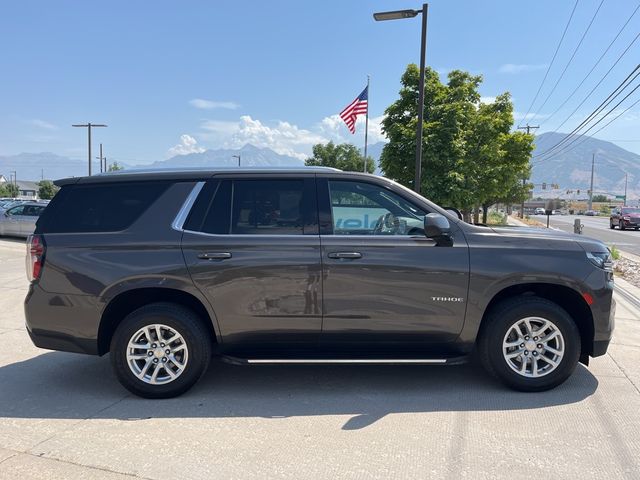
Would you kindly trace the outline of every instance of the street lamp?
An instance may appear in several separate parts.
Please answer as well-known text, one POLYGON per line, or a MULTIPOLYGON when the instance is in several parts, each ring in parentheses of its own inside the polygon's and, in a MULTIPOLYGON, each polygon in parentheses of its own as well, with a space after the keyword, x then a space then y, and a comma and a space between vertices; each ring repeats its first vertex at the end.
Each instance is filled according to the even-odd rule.
POLYGON ((374 13, 373 17, 377 21, 382 21, 403 19, 416 17, 418 14, 422 14, 421 52, 420 57, 420 76, 419 89, 418 112, 418 119, 416 137, 416 157, 414 189, 417 193, 420 193, 421 187, 421 171, 422 149, 424 103, 425 66, 426 60, 426 40, 427 28, 428 4, 424 3, 421 10, 402 10, 374 13))
POLYGON ((232 155, 232 158, 237 158, 238 160, 238 167, 242 166, 241 165, 241 155, 232 155))
POLYGON ((101 124, 94 124, 90 123, 84 124, 75 124, 71 127, 82 127, 88 129, 88 175, 91 176, 92 174, 92 168, 91 145, 91 131, 92 127, 107 127, 107 125, 101 124))

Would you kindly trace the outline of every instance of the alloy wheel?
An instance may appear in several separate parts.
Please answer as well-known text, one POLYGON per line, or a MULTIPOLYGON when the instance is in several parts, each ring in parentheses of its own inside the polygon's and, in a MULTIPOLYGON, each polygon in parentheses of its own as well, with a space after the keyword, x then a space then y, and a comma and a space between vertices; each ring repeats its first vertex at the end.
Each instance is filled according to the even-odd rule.
POLYGON ((133 334, 128 343, 126 356, 128 365, 131 371, 139 380, 152 385, 160 385, 169 383, 177 379, 184 371, 187 365, 189 353, 187 345, 182 335, 174 328, 161 324, 152 324, 143 327, 133 334))
POLYGON ((560 364, 565 352, 565 343, 563 335, 554 323, 542 317, 527 317, 517 321, 508 329, 503 341, 503 356, 509 367, 518 374, 530 378, 536 378, 551 374, 560 364))

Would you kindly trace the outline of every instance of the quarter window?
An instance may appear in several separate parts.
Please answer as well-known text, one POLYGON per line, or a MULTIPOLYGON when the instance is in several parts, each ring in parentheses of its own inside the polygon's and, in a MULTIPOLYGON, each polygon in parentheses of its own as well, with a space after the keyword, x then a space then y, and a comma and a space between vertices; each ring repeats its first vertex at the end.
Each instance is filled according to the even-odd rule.
POLYGON ((346 181, 334 181, 330 180, 329 186, 334 235, 424 235, 423 223, 426 212, 391 191, 379 186, 362 182, 346 181))

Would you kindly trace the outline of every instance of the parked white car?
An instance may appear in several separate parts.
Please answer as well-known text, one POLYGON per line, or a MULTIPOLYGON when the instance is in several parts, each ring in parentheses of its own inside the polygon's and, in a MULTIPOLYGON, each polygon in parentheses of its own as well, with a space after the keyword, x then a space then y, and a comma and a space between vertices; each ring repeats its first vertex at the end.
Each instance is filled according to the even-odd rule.
POLYGON ((35 229, 35 224, 47 204, 33 202, 26 202, 18 205, 14 205, 4 212, 0 212, 0 236, 8 236, 27 237, 33 233, 35 229))

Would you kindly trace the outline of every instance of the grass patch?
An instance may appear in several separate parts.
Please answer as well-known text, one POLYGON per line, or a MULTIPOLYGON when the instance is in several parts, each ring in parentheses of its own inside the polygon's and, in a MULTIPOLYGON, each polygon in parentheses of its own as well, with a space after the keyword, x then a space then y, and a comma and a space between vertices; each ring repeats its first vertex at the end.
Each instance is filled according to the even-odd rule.
POLYGON ((620 252, 615 245, 613 245, 609 248, 613 260, 619 260, 621 256, 620 252))

